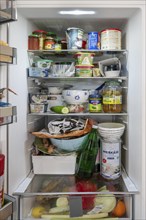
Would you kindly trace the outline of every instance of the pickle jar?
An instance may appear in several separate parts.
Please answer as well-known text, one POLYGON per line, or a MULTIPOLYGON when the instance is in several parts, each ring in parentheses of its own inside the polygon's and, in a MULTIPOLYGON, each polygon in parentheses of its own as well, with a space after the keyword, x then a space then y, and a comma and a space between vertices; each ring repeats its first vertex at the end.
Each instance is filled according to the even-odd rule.
POLYGON ((103 98, 102 97, 103 111, 106 113, 120 113, 122 110, 122 88, 119 82, 115 81, 108 81, 110 82, 106 82, 104 87, 103 90, 102 94, 103 98))
POLYGON ((44 39, 46 38, 46 34, 47 32, 43 30, 36 30, 32 32, 34 33, 33 34, 37 35, 39 38, 39 50, 43 50, 44 46, 44 39))

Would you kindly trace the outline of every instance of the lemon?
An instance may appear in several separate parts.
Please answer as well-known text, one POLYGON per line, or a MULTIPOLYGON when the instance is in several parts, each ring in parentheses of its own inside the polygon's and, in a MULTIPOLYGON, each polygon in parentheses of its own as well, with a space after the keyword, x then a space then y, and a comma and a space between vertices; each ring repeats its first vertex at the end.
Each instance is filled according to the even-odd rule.
POLYGON ((35 206, 37 207, 33 207, 31 213, 32 217, 36 218, 40 218, 43 213, 45 210, 46 209, 42 206, 35 206))

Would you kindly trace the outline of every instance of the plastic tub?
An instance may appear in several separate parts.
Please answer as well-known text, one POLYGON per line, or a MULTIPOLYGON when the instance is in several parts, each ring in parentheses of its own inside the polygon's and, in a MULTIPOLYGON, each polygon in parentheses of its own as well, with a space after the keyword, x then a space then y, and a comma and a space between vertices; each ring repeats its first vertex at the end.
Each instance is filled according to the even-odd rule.
POLYGON ((76 60, 77 65, 93 65, 93 59, 95 54, 93 53, 88 53, 80 52, 75 54, 76 60))
POLYGON ((76 65, 76 71, 75 76, 80 77, 92 77, 92 69, 93 65, 85 66, 80 65, 76 65))

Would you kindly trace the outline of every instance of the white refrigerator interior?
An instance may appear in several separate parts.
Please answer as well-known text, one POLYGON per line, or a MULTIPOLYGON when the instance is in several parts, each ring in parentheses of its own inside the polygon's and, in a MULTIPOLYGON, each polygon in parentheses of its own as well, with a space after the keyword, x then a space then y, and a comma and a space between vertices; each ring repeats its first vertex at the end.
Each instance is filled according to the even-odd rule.
MULTIPOLYGON (((134 206, 134 212, 135 220, 146 220, 146 214, 145 208, 146 204, 146 161, 145 128, 146 124, 145 120, 146 88, 145 54, 146 50, 145 40, 146 36, 145 9, 145 1, 70 1, 19 1, 17 2, 18 12, 18 22, 10 23, 9 32, 9 43, 17 48, 17 65, 9 66, 9 87, 15 90, 18 94, 16 97, 9 93, 9 102, 10 102, 17 106, 17 123, 9 125, 8 132, 8 142, 9 146, 8 157, 8 193, 11 194, 16 190, 18 186, 27 176, 31 169, 31 160, 30 151, 33 138, 29 131, 35 130, 35 127, 37 120, 34 116, 27 118, 28 109, 27 96, 27 78, 26 69, 29 65, 27 52, 28 48, 28 36, 34 29, 45 29, 49 31, 52 31, 63 36, 65 35, 65 30, 69 27, 79 27, 83 29, 87 32, 94 31, 100 31, 107 28, 118 28, 122 30, 122 49, 126 49, 128 52, 127 60, 128 80, 128 89, 127 93, 128 99, 127 103, 128 117, 121 117, 121 120, 125 121, 127 128, 127 137, 126 146, 123 147, 122 152, 122 163, 129 177, 135 185, 139 192, 139 193, 135 195, 134 206), (75 16, 61 15, 57 14, 59 10, 64 10, 67 9, 90 9, 97 12, 93 15, 75 16)), ((1 136, 6 135, 4 131, 1 128, 0 133, 1 136)), ((3 144, 3 150, 5 147, 3 144)))

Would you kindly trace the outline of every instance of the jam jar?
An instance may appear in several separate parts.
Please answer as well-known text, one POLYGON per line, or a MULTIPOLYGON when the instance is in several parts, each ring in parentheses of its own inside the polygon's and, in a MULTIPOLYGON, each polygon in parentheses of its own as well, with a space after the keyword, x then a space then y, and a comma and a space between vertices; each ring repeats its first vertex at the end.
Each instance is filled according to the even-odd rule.
POLYGON ((39 50, 39 37, 37 35, 33 34, 32 34, 28 36, 28 50, 39 50))
POLYGON ((103 110, 105 113, 120 113, 122 110, 122 88, 119 82, 115 81, 108 81, 110 82, 106 82, 102 92, 103 100, 102 98, 103 110))

